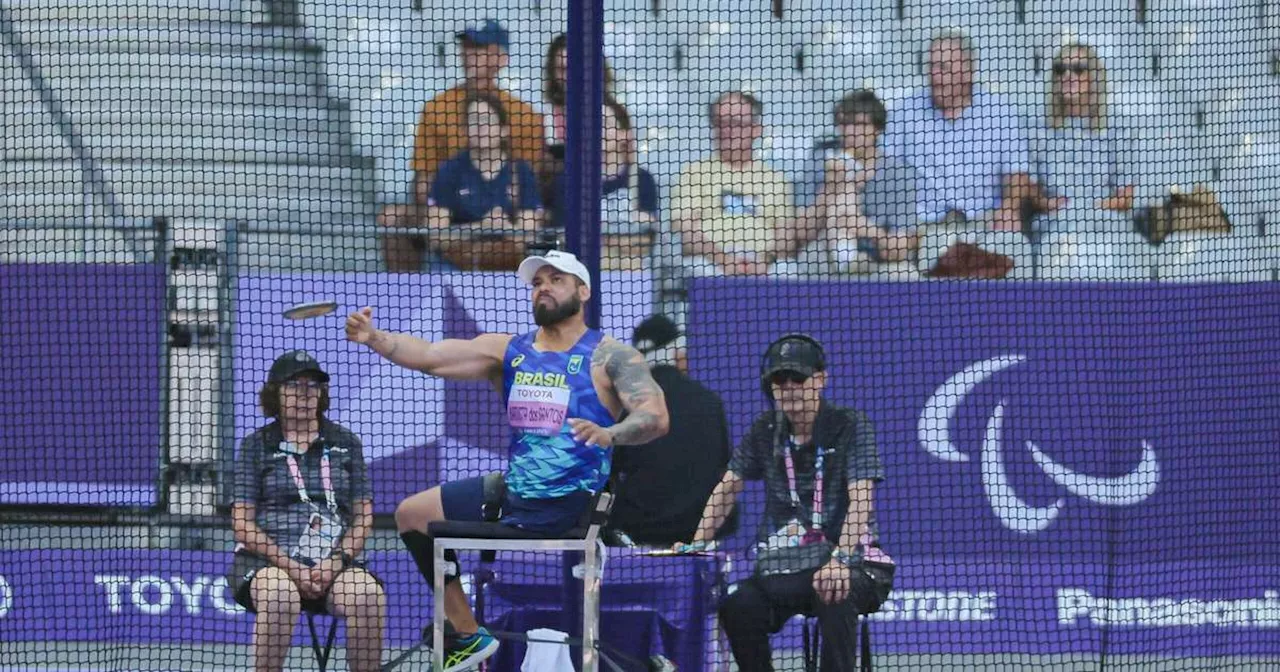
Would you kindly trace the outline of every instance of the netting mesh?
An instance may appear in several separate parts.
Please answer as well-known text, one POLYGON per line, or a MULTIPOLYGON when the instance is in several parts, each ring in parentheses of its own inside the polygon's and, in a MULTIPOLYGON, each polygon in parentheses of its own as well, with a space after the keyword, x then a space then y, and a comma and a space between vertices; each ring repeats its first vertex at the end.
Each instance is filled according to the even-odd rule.
POLYGON ((597 535, 607 549, 601 566, 531 539, 489 558, 468 550, 450 570, 446 668, 529 671, 581 670, 583 615, 599 596, 597 669, 646 670, 882 669, 1261 670, 1280 665, 1280 511, 1276 508, 1280 305, 1280 3, 1209 0, 918 0, 341 2, 337 0, 10 0, 0 5, 0 302, 10 313, 0 324, 0 670, 429 669, 431 652, 430 522, 500 520, 471 534, 597 535), (526 255, 589 248, 581 289, 568 266, 524 279, 514 272, 526 255), (582 36, 604 57, 602 82, 570 80, 582 36), (609 451, 574 437, 574 416, 611 429, 621 445, 609 451), (639 352, 573 330, 595 309, 600 331, 639 352), (336 311, 294 320, 287 308, 333 301, 336 311), (663 391, 668 434, 652 430, 655 387, 663 391), (588 515, 602 487, 614 496, 608 521, 588 515), (505 498, 476 478, 507 472, 505 498), (599 179, 599 213, 581 187, 599 179), (600 117, 585 102, 602 85, 600 117))

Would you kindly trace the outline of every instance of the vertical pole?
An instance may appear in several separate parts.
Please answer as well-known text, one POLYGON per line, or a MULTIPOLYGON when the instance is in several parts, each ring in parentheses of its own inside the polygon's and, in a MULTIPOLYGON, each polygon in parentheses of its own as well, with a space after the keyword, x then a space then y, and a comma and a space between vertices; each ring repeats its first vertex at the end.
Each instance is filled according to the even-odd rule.
POLYGON ((600 328, 601 301, 600 272, 600 229, 602 108, 604 97, 603 16, 603 0, 568 0, 566 111, 565 193, 561 194, 565 215, 566 239, 569 251, 574 252, 592 273, 593 298, 585 307, 587 325, 593 328, 600 328))
POLYGON ((444 646, 445 602, 444 592, 445 582, 445 565, 444 546, 437 540, 432 544, 433 562, 432 591, 433 606, 432 613, 433 626, 432 631, 431 663, 430 669, 438 672, 444 670, 444 646))
MULTIPOLYGON (((602 172, 602 107, 604 98, 603 55, 603 0, 568 0, 567 25, 566 135, 564 192, 559 196, 565 205, 565 235, 569 251, 577 255, 591 273, 592 299, 584 306, 586 323, 589 327, 599 329, 601 325, 602 288, 600 282, 600 211, 602 172)), ((566 588, 573 585, 573 554, 564 553, 562 557, 562 572, 565 582, 565 607, 566 625, 576 620, 573 616, 582 614, 573 591, 566 588)), ((584 662, 594 661, 594 650, 589 655, 584 648, 584 662)))
POLYGON ((600 599, 600 557, 595 538, 589 534, 583 562, 583 578, 582 672, 599 672, 599 653, 596 649, 599 625, 600 599))
POLYGON ((170 503, 169 492, 169 482, 172 475, 171 462, 170 428, 173 401, 170 326, 175 306, 172 294, 173 277, 169 270, 172 253, 170 234, 172 230, 166 217, 157 216, 152 219, 151 226, 155 236, 152 264, 159 267, 164 275, 164 295, 160 323, 154 327, 160 330, 160 375, 161 403, 160 434, 157 438, 159 447, 160 467, 157 471, 156 496, 152 507, 158 511, 169 512, 170 503))

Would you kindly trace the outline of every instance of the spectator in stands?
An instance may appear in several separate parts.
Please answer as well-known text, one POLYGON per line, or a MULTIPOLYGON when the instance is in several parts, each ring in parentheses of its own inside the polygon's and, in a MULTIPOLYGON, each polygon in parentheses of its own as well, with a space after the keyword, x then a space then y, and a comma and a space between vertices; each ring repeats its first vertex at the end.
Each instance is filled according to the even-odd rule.
MULTIPOLYGON (((539 169, 540 182, 543 186, 542 196, 545 207, 554 216, 558 213, 559 190, 561 186, 559 178, 564 168, 564 147, 567 137, 565 104, 567 95, 567 73, 568 69, 567 36, 562 33, 552 40, 547 49, 543 70, 543 101, 549 112, 546 116, 546 135, 547 155, 539 169)), ((613 96, 613 73, 606 61, 604 68, 605 97, 613 96)), ((557 221, 553 220, 554 225, 563 225, 557 221)))
MULTIPOLYGON (((425 227, 429 192, 440 164, 468 148, 467 125, 462 103, 472 93, 484 93, 496 97, 510 120, 510 152, 515 159, 537 166, 544 156, 543 119, 532 106, 499 87, 498 77, 509 61, 510 35, 499 22, 487 20, 456 35, 460 47, 464 79, 462 83, 437 95, 425 105, 419 119, 411 165, 414 175, 408 203, 387 206, 378 217, 379 227, 400 228, 420 228, 425 227)), ((396 272, 412 272, 420 270, 428 250, 426 236, 388 233, 383 235, 384 251, 389 270, 396 272)))
POLYGON ((531 164, 514 156, 511 147, 512 128, 507 111, 497 94, 471 91, 462 102, 466 121, 467 148, 440 165, 431 184, 427 204, 427 228, 440 238, 439 249, 444 258, 459 269, 513 270, 523 258, 527 241, 524 236, 509 233, 513 231, 532 233, 539 229, 543 220, 536 175, 531 164))
POLYGON ((886 109, 873 91, 863 89, 849 93, 835 106, 833 119, 838 135, 818 143, 814 159, 799 183, 796 224, 790 229, 796 237, 791 249, 801 248, 798 263, 779 262, 773 271, 780 274, 797 273, 826 275, 867 269, 870 262, 907 260, 918 245, 916 211, 918 199, 915 170, 900 159, 880 151, 879 140, 887 121, 886 109))
MULTIPOLYGON (((632 341, 634 347, 643 354, 655 380, 664 393, 670 416, 670 429, 666 436, 638 446, 620 447, 615 454, 614 466, 617 472, 616 498, 610 518, 609 532, 622 532, 635 544, 668 547, 675 542, 690 542, 701 517, 706 500, 723 475, 731 454, 730 435, 722 401, 716 393, 687 375, 683 352, 679 347, 680 329, 665 315, 654 315, 644 320, 634 331, 632 341)), ((718 532, 718 538, 731 534, 735 525, 725 525, 718 532)))
POLYGON ((1032 133, 1031 154, 1039 182, 1045 192, 1038 201, 1047 213, 1035 220, 1035 228, 1042 232, 1058 232, 1107 229, 1115 231, 1132 229, 1131 214, 1135 190, 1132 177, 1125 174, 1123 156, 1131 151, 1124 133, 1112 124, 1108 114, 1106 71, 1095 50, 1086 44, 1072 43, 1062 47, 1054 57, 1044 125, 1032 133))
POLYGON ((347 658, 352 670, 367 672, 379 670, 386 609, 385 595, 380 581, 365 568, 360 556, 372 528, 372 497, 360 440, 349 430, 327 419, 329 377, 310 353, 298 350, 285 353, 273 363, 260 396, 261 409, 272 422, 243 440, 236 459, 232 524, 237 544, 229 579, 236 601, 256 616, 252 641, 256 671, 282 670, 300 610, 332 614, 346 621, 348 637, 347 658))
MULTIPOLYGON (((602 111, 603 125, 602 136, 603 172, 601 212, 602 230, 601 267, 605 270, 640 270, 654 242, 658 225, 659 194, 656 181, 650 173, 638 165, 635 138, 629 114, 622 104, 611 98, 606 100, 602 111)), ((561 190, 563 181, 558 175, 555 191, 561 190)), ((563 221, 563 214, 556 218, 563 221)))
POLYGON ((688 271, 695 275, 748 275, 764 273, 791 237, 786 230, 793 213, 793 189, 783 174, 754 158, 754 145, 763 135, 763 104, 747 92, 722 93, 708 108, 713 144, 713 155, 683 167, 672 195, 672 227, 680 235, 688 271))
POLYGON ((804 334, 787 334, 766 348, 760 382, 773 407, 758 417, 732 457, 729 468, 708 499, 693 543, 675 545, 677 553, 702 550, 726 517, 747 480, 764 480, 766 499, 753 576, 731 586, 718 612, 738 667, 742 672, 772 671, 769 637, 795 614, 816 615, 825 634, 821 669, 833 672, 853 672, 855 658, 853 625, 858 615, 877 611, 890 592, 896 566, 879 545, 873 505, 874 484, 884 478, 872 423, 864 412, 832 404, 823 395, 827 380, 825 354, 817 341, 804 334))
POLYGON ((948 29, 932 38, 925 55, 930 86, 908 97, 891 115, 884 139, 885 152, 902 158, 917 171, 920 181, 917 217, 922 224, 968 224, 995 230, 1022 231, 1024 207, 1036 194, 1032 180, 1027 137, 1018 111, 1000 96, 984 91, 974 83, 978 56, 968 36, 948 29))

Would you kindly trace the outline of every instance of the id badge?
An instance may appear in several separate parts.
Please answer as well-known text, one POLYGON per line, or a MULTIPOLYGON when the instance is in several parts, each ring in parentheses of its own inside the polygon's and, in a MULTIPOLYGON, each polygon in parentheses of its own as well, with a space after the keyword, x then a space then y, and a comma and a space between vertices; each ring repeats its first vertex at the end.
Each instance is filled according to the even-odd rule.
POLYGON ((299 560, 309 562, 313 566, 329 557, 341 538, 343 531, 342 524, 319 513, 312 513, 309 519, 308 526, 301 536, 291 556, 299 560))
POLYGON ((776 549, 797 547, 803 544, 804 526, 798 521, 793 519, 770 535, 760 546, 769 549, 776 549))

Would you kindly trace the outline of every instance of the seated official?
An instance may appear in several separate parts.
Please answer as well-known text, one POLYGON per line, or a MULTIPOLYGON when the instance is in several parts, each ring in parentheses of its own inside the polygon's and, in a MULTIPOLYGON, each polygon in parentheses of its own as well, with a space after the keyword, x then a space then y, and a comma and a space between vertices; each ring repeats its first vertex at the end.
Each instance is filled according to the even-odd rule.
POLYGON ((363 567, 360 556, 372 527, 372 499, 360 440, 345 428, 326 419, 329 377, 310 353, 298 350, 286 353, 276 360, 259 395, 264 415, 275 420, 244 439, 236 458, 232 523, 237 547, 228 579, 236 601, 256 616, 253 637, 255 670, 263 672, 283 670, 297 618, 302 609, 341 617, 347 625, 347 661, 355 672, 379 670, 387 601, 380 581, 363 567))
POLYGON ((746 480, 765 480, 767 498, 753 576, 730 587, 718 613, 740 671, 749 672, 773 670, 768 635, 777 632, 794 614, 816 615, 824 635, 822 670, 829 672, 853 671, 855 660, 853 625, 858 615, 877 611, 891 590, 895 566, 879 546, 873 506, 874 483, 884 479, 872 424, 864 413, 830 403, 821 396, 828 380, 822 346, 806 335, 790 334, 768 346, 761 382, 775 408, 759 416, 733 456, 730 467, 709 498, 693 544, 676 544, 677 552, 703 549, 732 507, 746 480))
MULTIPOLYGON (((638 325, 633 333, 632 345, 643 354, 655 381, 662 390, 669 410, 670 428, 666 435, 648 443, 620 447, 616 452, 614 467, 617 473, 614 502, 605 536, 623 543, 629 541, 637 545, 668 547, 673 543, 690 541, 698 527, 707 497, 719 481, 730 461, 732 446, 725 410, 719 395, 688 375, 685 360, 678 345, 682 333, 676 325, 665 315, 653 315, 638 325)), ((736 530, 737 517, 733 516, 717 533, 721 539, 736 530)))

